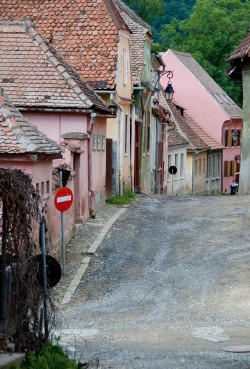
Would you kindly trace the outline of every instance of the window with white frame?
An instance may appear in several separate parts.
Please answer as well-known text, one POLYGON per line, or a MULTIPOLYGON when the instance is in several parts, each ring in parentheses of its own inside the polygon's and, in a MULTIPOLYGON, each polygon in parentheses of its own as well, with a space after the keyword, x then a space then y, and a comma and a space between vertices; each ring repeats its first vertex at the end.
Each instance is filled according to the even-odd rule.
POLYGON ((171 154, 169 154, 168 157, 168 161, 167 165, 168 169, 168 179, 172 178, 171 177, 171 174, 169 173, 169 169, 171 165, 171 154))
POLYGON ((106 147, 106 136, 104 135, 102 135, 102 151, 105 151, 106 147))
POLYGON ((221 159, 220 155, 217 155, 217 177, 219 178, 221 175, 221 162, 220 157, 221 159))
POLYGON ((214 178, 215 178, 215 168, 216 170, 215 165, 215 155, 212 155, 211 166, 211 177, 214 178))
POLYGON ((97 149, 97 135, 92 135, 92 141, 93 139, 92 144, 93 151, 96 151, 97 149))
POLYGON ((185 154, 181 153, 180 158, 180 177, 183 178, 184 176, 184 155, 185 154))
POLYGON ((177 178, 178 174, 178 169, 179 171, 178 164, 178 154, 175 154, 175 166, 177 169, 177 171, 175 175, 175 178, 177 178))

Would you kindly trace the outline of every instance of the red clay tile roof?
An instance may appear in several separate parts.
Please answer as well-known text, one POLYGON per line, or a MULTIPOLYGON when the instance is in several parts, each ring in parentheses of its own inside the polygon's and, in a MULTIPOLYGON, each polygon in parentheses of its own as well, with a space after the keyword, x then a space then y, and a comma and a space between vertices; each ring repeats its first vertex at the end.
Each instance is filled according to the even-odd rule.
POLYGON ((37 130, 36 126, 28 122, 24 117, 10 101, 10 100, 0 87, 0 154, 21 154, 28 153, 57 154, 61 154, 61 149, 55 142, 47 138, 44 134, 37 130))
POLYGON ((173 50, 171 50, 174 54, 186 67, 201 83, 223 109, 229 116, 231 118, 242 118, 243 114, 242 110, 219 86, 189 53, 182 52, 173 50))
POLYGON ((92 87, 99 89, 113 89, 115 85, 118 55, 119 31, 122 30, 130 31, 122 19, 112 0, 46 0, 1 0, 1 20, 25 20, 29 18, 33 21, 38 30, 46 40, 50 42, 69 64, 76 69, 80 76, 90 83, 92 87))
POLYGON ((177 146, 189 146, 189 141, 184 137, 181 134, 178 130, 179 129, 174 129, 176 130, 171 130, 168 134, 168 146, 169 148, 177 146))
POLYGON ((243 59, 246 55, 250 56, 249 54, 250 50, 250 31, 241 43, 227 60, 229 61, 233 61, 237 59, 243 59))
POLYGON ((131 59, 132 79, 134 85, 139 85, 141 81, 142 70, 144 65, 144 58, 145 42, 148 36, 152 39, 150 26, 146 23, 134 12, 120 0, 113 0, 122 16, 124 20, 132 32, 130 36, 131 59))
POLYGON ((96 95, 92 89, 86 83, 82 81, 78 75, 62 58, 39 34, 33 26, 31 20, 26 22, 0 22, 0 84, 5 90, 8 95, 18 107, 60 108, 75 109, 91 109, 95 108, 105 112, 110 112, 103 100, 96 95))

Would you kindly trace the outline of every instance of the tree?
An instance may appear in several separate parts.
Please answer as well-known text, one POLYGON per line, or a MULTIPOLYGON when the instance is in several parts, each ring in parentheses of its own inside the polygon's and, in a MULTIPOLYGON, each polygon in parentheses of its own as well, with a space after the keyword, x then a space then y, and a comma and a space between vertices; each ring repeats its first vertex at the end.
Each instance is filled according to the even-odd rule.
POLYGON ((248 30, 249 25, 250 3, 248 0, 244 1, 236 0, 197 0, 192 13, 189 19, 181 21, 177 21, 176 19, 172 19, 171 23, 163 26, 161 33, 160 43, 163 50, 170 48, 182 51, 190 52, 193 56, 212 77, 237 103, 241 103, 241 89, 239 85, 235 86, 224 73, 227 66, 226 60, 245 36, 248 30))
POLYGON ((152 26, 153 32, 154 34, 157 33, 156 29, 159 22, 159 19, 164 15, 165 5, 164 0, 124 0, 125 3, 133 10, 146 22, 150 25, 152 26))

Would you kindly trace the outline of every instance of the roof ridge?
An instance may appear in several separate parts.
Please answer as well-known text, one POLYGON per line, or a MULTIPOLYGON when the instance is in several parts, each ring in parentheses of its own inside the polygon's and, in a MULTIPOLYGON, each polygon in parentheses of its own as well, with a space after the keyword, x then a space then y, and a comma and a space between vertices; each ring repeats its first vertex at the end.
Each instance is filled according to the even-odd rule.
POLYGON ((171 51, 175 54, 177 54, 185 56, 192 57, 193 58, 192 54, 188 52, 180 51, 173 49, 168 49, 171 51))
POLYGON ((203 87, 206 91, 224 112, 231 118, 236 118, 234 117, 241 118, 242 116, 242 110, 222 88, 199 63, 191 54, 184 53, 180 52, 176 52, 170 49, 176 57, 184 66, 189 72, 203 87), (189 58, 185 60, 185 57, 189 58), (232 112, 233 108, 235 110, 232 112))
POLYGON ((114 3, 123 11, 133 20, 142 27, 143 27, 152 35, 151 26, 147 23, 133 10, 126 4, 121 0, 113 0, 114 3))
POLYGON ((107 9, 109 13, 112 18, 114 23, 118 29, 125 29, 131 32, 128 26, 124 20, 123 19, 116 7, 113 0, 103 0, 103 2, 107 9), (121 25, 122 27, 119 26, 121 25))

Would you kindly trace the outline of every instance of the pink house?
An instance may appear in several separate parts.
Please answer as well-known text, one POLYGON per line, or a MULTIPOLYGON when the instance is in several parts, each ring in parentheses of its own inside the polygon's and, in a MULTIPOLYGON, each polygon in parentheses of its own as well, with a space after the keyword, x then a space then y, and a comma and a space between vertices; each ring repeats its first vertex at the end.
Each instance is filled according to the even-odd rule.
MULTIPOLYGON (((40 187, 42 190, 43 203, 41 203, 41 207, 46 204, 48 209, 46 216, 48 221, 53 217, 52 210, 52 204, 53 200, 52 193, 52 160, 61 159, 61 148, 54 142, 46 137, 43 133, 39 132, 35 126, 26 120, 24 116, 20 113, 10 101, 5 93, 0 88, 0 167, 4 168, 21 170, 31 177, 34 188, 40 187)), ((52 235, 53 237, 53 228, 52 235)))
MULTIPOLYGON (((38 33, 31 22, 26 22, 1 22, 0 27, 0 74, 1 86, 24 116, 34 123, 38 129, 60 145, 64 151, 62 159, 58 159, 53 162, 55 177, 57 168, 63 165, 70 169, 72 176, 67 185, 74 193, 74 204, 66 213, 66 220, 67 236, 69 238, 75 222, 83 222, 88 215, 95 217, 95 205, 106 199, 105 185, 106 165, 106 119, 113 115, 108 107, 64 60, 38 33)), ((56 180, 52 187, 47 204, 51 208, 49 223, 51 239, 52 243, 56 243, 60 238, 60 214, 52 205, 58 182, 56 180)), ((36 185, 38 190, 46 197, 42 181, 38 181, 36 185)))
MULTIPOLYGON (((168 50, 162 57, 169 70, 173 71, 173 79, 171 81, 175 91, 174 98, 174 102, 179 106, 185 107, 187 114, 197 123, 201 126, 206 133, 219 143, 224 146, 222 164, 222 192, 230 192, 231 182, 235 179, 239 171, 241 147, 240 147, 242 124, 242 109, 236 105, 233 101, 217 84, 194 59, 191 54, 172 50, 168 50)), ((161 78, 162 87, 166 88, 168 81, 166 75, 161 78)))

